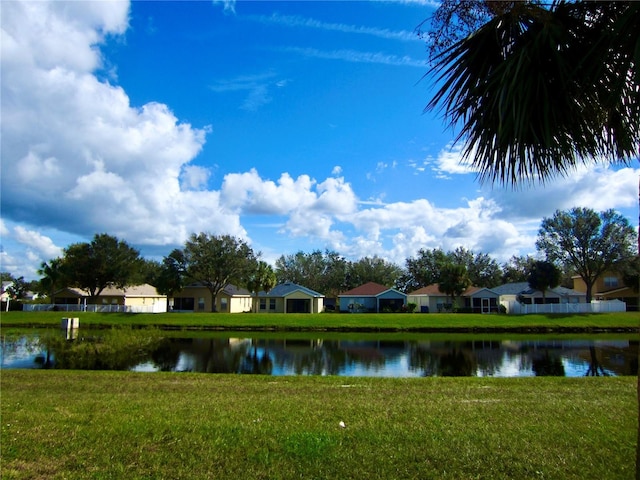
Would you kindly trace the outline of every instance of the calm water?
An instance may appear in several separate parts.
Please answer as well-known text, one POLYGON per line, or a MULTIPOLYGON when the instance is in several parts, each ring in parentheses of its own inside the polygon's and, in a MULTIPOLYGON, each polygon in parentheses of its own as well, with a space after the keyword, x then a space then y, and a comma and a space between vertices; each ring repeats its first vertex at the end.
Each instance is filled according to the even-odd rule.
POLYGON ((449 376, 478 376, 517 377, 546 375, 580 377, 600 375, 638 375, 638 341, 595 336, 591 339, 542 338, 530 339, 519 335, 507 340, 491 340, 476 336, 413 336, 405 341, 399 336, 378 337, 363 334, 361 341, 351 334, 343 338, 332 334, 331 338, 305 337, 248 337, 249 333, 231 336, 165 338, 162 332, 149 333, 143 330, 129 330, 125 332, 77 332, 67 338, 64 331, 1 336, 0 365, 2 369, 17 368, 29 369, 40 368, 187 372, 283 375, 326 375, 394 377, 449 376))

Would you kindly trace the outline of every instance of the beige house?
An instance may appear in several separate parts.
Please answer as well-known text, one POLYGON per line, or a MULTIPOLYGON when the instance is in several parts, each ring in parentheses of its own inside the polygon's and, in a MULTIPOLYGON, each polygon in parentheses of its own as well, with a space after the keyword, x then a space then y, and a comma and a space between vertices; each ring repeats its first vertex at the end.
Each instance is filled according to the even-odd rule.
POLYGON ((258 293, 258 303, 256 311, 260 313, 321 313, 324 309, 324 295, 302 286, 292 283, 284 283, 278 285, 268 292, 262 291, 258 293))
POLYGON ((123 311, 135 313, 162 313, 167 311, 167 297, 158 293, 154 286, 147 284, 132 286, 121 289, 113 287, 107 287, 93 300, 86 291, 76 287, 67 287, 55 293, 53 300, 54 305, 77 305, 81 309, 100 311, 123 311))
MULTIPOLYGON (((433 284, 411 292, 407 295, 407 303, 415 303, 417 306, 415 312, 426 313, 431 313, 448 311, 452 308, 450 296, 440 292, 438 284, 433 284)), ((463 307, 474 313, 494 313, 498 311, 498 306, 500 299, 499 294, 490 289, 482 287, 468 287, 457 300, 459 304, 458 307, 463 307)))
POLYGON ((541 291, 531 288, 527 282, 513 282, 490 289, 499 295, 501 302, 517 302, 528 305, 539 304, 569 304, 586 303, 586 298, 583 292, 578 291, 560 286, 547 290, 544 296, 541 291))
MULTIPOLYGON (((194 283, 183 288, 181 292, 174 294, 169 301, 169 305, 170 311, 179 312, 212 312, 212 300, 210 291, 206 287, 199 283, 194 283)), ((220 292, 215 300, 215 311, 223 313, 240 313, 252 311, 252 297, 248 290, 229 284, 220 292)))
MULTIPOLYGON (((592 289, 592 299, 605 301, 612 300, 617 300, 624 301, 627 307, 627 311, 638 311, 639 294, 637 290, 625 284, 622 274, 615 272, 606 272, 597 279, 592 289)), ((586 285, 584 281, 580 276, 577 275, 572 277, 573 283, 573 289, 579 292, 586 293, 586 285)))

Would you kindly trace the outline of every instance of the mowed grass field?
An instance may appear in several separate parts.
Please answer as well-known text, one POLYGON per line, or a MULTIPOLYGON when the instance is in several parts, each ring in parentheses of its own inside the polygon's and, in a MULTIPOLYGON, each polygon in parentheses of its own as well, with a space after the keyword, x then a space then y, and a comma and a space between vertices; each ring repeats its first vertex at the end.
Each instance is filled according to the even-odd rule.
POLYGON ((1 372, 2 479, 285 479, 304 478, 327 479, 540 479, 634 479, 638 415, 635 377, 603 378, 530 378, 526 379, 454 378, 395 379, 320 377, 276 377, 198 374, 18 370, 1 372))
POLYGON ((640 332, 640 313, 634 312, 562 315, 493 315, 471 314, 275 314, 176 313, 154 314, 133 314, 66 312, 2 312, 0 319, 1 328, 16 326, 59 326, 63 317, 79 317, 81 326, 93 327, 108 326, 154 326, 168 328, 278 330, 343 330, 366 331, 433 331, 440 330, 464 332, 469 331, 502 330, 545 331, 580 330, 584 331, 621 330, 640 332))
MULTIPOLYGON (((638 419, 637 377, 559 378, 433 378, 407 379, 331 377, 274 377, 270 376, 43 370, 3 370, 0 375, 0 471, 3 479, 286 479, 303 478, 326 479, 630 479, 635 478, 638 419)), ((428 314, 325 314, 321 315, 199 314, 100 314, 76 313, 82 328, 153 327, 190 330, 347 331, 349 336, 383 332, 444 331, 448 332, 489 331, 576 332, 623 331, 638 339, 640 317, 633 313, 563 316, 524 316, 428 314)), ((63 312, 5 312, 0 318, 2 332, 33 327, 59 327, 63 312)))

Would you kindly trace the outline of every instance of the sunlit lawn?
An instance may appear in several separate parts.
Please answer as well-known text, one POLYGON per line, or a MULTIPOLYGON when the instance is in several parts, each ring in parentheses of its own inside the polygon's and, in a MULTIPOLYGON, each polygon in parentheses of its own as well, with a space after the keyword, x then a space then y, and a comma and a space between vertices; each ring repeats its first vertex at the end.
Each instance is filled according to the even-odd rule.
POLYGON ((15 326, 34 326, 59 325, 62 317, 66 316, 79 317, 81 326, 118 325, 157 326, 180 328, 272 329, 281 330, 311 329, 376 330, 411 330, 464 329, 468 330, 497 329, 534 329, 547 330, 570 329, 633 329, 640 330, 640 315, 636 312, 564 315, 521 315, 435 314, 259 314, 187 313, 145 314, 87 313, 77 312, 68 314, 61 312, 2 312, 0 319, 2 327, 15 326))
POLYGON ((487 478, 618 479, 634 477, 637 418, 636 377, 568 379, 564 378, 495 379, 481 378, 384 379, 324 377, 274 377, 195 374, 12 370, 2 372, 2 479, 210 478, 293 479, 487 478))

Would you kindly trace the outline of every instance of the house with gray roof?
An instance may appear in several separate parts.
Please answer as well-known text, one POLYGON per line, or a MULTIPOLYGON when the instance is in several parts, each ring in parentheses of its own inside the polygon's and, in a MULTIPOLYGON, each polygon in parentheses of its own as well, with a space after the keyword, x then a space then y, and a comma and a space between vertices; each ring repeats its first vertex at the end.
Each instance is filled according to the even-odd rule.
POLYGON ((260 313, 319 313, 323 311, 324 307, 324 295, 303 286, 289 282, 276 285, 276 286, 268 292, 260 291, 257 296, 258 305, 256 311, 260 313))
MULTIPOLYGON (((439 284, 436 283, 408 293, 407 299, 409 303, 415 303, 417 306, 416 312, 426 313, 443 312, 450 311, 453 307, 451 298, 439 290, 439 284)), ((473 313, 494 313, 498 311, 499 295, 494 290, 482 287, 476 287, 470 286, 460 295, 460 301, 464 302, 460 306, 473 313)))
POLYGON ((514 282, 491 288, 491 290, 499 295, 501 302, 511 302, 516 301, 522 304, 541 304, 545 303, 549 304, 558 303, 585 303, 586 299, 585 294, 569 288, 559 286, 545 291, 544 300, 542 291, 531 288, 527 282, 514 282))

